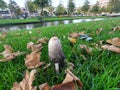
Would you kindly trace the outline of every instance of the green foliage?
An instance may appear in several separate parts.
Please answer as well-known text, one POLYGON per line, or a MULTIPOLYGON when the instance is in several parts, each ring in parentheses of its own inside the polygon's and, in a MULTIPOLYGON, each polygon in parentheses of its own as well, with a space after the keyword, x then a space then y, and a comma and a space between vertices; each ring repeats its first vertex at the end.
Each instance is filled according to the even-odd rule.
POLYGON ((90 8, 89 5, 89 1, 87 0, 83 3, 85 4, 82 6, 82 11, 87 12, 88 12, 89 8, 90 8))
POLYGON ((35 6, 35 3, 30 0, 27 0, 26 3, 26 8, 30 11, 28 12, 32 13, 36 12, 38 8, 36 4, 35 6))
POLYGON ((75 4, 74 4, 73 0, 69 0, 68 5, 68 14, 72 14, 73 13, 75 8, 75 4))
POLYGON ((109 7, 110 5, 111 9, 110 11, 112 12, 116 12, 116 13, 120 12, 120 0, 110 0, 109 7))
POLYGON ((6 1, 5 3, 4 0, 0 0, 0 9, 3 9, 7 7, 6 1))
POLYGON ((96 13, 94 14, 99 13, 99 9, 100 10, 98 5, 98 1, 92 8, 91 12, 96 13))
POLYGON ((77 9, 77 13, 79 13, 80 15, 81 11, 81 7, 78 7, 77 9))
POLYGON ((51 0, 37 0, 33 1, 37 4, 35 5, 39 5, 37 6, 40 7, 42 9, 41 14, 43 17, 44 15, 43 8, 47 7, 51 5, 51 0))
POLYGON ((12 17, 18 17, 21 13, 21 9, 20 8, 14 0, 10 0, 10 4, 9 2, 8 7, 9 8, 12 15, 12 17))
POLYGON ((61 15, 65 13, 66 10, 65 9, 63 5, 61 4, 60 3, 57 7, 56 12, 57 15, 61 15))
POLYGON ((47 9, 51 14, 54 10, 54 7, 50 5, 50 6, 47 7, 47 9))

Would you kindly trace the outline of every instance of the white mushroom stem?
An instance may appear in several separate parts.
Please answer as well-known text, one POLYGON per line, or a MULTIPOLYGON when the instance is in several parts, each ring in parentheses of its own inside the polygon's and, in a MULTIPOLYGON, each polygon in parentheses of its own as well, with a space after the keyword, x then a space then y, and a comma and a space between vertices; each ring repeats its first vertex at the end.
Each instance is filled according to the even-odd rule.
POLYGON ((61 73, 58 71, 60 70, 59 67, 59 63, 55 63, 55 69, 57 74, 61 73))

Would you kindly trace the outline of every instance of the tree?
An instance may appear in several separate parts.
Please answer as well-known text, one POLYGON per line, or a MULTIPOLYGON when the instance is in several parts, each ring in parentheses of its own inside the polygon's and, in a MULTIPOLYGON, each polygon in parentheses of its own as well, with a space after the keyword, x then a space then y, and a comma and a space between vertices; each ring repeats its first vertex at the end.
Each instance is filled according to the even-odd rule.
POLYGON ((41 14, 41 16, 44 16, 44 14, 43 10, 46 6, 47 7, 51 5, 51 0, 35 0, 35 3, 42 9, 41 14))
POLYGON ((3 9, 7 7, 6 1, 5 3, 3 0, 0 0, 0 9, 3 9))
POLYGON ((57 15, 63 15, 65 12, 66 11, 63 5, 61 4, 60 3, 57 7, 56 12, 57 15))
POLYGON ((8 7, 9 8, 12 15, 12 17, 19 17, 19 16, 21 13, 21 9, 20 8, 14 0, 10 0, 10 4, 9 2, 8 7))
POLYGON ((38 8, 36 4, 35 6, 35 3, 30 0, 27 0, 26 3, 26 7, 30 13, 32 13, 36 12, 38 8))
POLYGON ((73 13, 75 8, 75 4, 74 4, 73 0, 69 0, 68 5, 68 14, 69 14, 73 13))
POLYGON ((120 12, 120 0, 110 0, 109 5, 110 7, 111 5, 111 10, 109 11, 113 12, 117 12, 116 13, 120 12))
POLYGON ((83 3, 85 4, 82 6, 82 11, 86 12, 84 13, 88 12, 89 8, 89 1, 87 0, 83 3))
POLYGON ((15 12, 16 17, 19 17, 21 14, 21 10, 19 6, 17 6, 15 12))
POLYGON ((78 7, 77 9, 77 13, 80 14, 81 12, 81 7, 78 7))
POLYGON ((54 7, 53 6, 49 6, 48 8, 47 6, 47 9, 50 13, 52 16, 54 9, 54 7))
POLYGON ((96 13, 94 14, 99 13, 100 9, 99 10, 98 1, 92 8, 91 12, 96 13))

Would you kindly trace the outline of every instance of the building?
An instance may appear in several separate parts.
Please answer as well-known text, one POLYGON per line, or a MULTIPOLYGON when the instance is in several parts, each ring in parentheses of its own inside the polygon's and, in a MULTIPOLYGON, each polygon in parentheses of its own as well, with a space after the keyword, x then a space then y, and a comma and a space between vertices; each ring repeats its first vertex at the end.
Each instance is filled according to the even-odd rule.
POLYGON ((110 0, 98 0, 98 3, 100 7, 107 7, 109 3, 110 0))
POLYGON ((11 18, 12 17, 9 9, 4 9, 6 10, 0 10, 0 18, 11 18))

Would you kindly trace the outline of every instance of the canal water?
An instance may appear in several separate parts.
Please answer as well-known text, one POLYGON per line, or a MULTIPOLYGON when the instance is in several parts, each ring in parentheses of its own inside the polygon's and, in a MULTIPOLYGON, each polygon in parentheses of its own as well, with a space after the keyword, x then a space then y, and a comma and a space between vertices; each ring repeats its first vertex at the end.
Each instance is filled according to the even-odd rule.
POLYGON ((69 20, 57 21, 47 22, 41 23, 27 24, 13 25, 4 26, 0 26, 0 31, 4 31, 17 30, 21 30, 25 29, 28 30, 33 28, 42 27, 50 26, 64 24, 77 23, 85 22, 92 21, 104 20, 102 19, 104 18, 97 18, 93 19, 81 19, 69 20))

